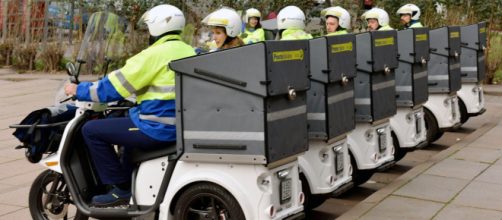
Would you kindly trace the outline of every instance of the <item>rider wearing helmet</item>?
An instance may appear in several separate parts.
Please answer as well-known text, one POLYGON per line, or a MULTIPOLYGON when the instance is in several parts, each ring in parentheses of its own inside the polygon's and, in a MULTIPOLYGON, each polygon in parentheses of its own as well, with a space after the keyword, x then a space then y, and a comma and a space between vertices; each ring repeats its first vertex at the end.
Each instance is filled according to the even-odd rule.
POLYGON ((305 15, 301 9, 295 6, 287 6, 281 10, 277 16, 277 26, 280 34, 281 40, 293 40, 308 39, 312 39, 312 36, 304 31, 305 25, 305 15))
POLYGON ((325 19, 327 34, 327 36, 337 35, 348 34, 348 29, 350 29, 350 20, 351 20, 349 12, 343 8, 338 6, 334 7, 327 8, 321 11, 321 14, 325 19))
POLYGON ((203 19, 202 23, 211 27, 212 37, 216 44, 218 49, 226 49, 241 46, 245 44, 242 41, 238 36, 241 34, 242 24, 240 17, 237 12, 233 9, 225 7, 213 12, 207 16, 203 19))
POLYGON ((421 13, 420 8, 414 4, 407 4, 400 7, 397 11, 397 13, 400 17, 401 22, 405 27, 406 29, 411 28, 418 28, 423 27, 419 20, 421 13))
POLYGON ((362 17, 363 20, 367 21, 369 31, 375 31, 377 30, 381 31, 388 30, 393 30, 393 29, 389 24, 389 18, 388 14, 385 10, 378 8, 373 8, 363 14, 362 17))
POLYGON ((145 13, 141 20, 147 25, 153 44, 139 53, 128 59, 123 67, 112 72, 102 79, 96 82, 83 82, 78 85, 74 84, 67 84, 64 91, 68 95, 75 96, 77 100, 105 103, 124 99, 132 95, 136 95, 137 106, 129 109, 129 117, 119 118, 109 118, 89 121, 82 127, 82 133, 101 182, 112 188, 107 194, 93 196, 92 201, 92 206, 103 207, 127 204, 131 196, 131 177, 133 166, 128 159, 133 148, 138 148, 144 150, 150 150, 163 148, 176 141, 175 112, 175 73, 168 68, 169 61, 175 60, 195 55, 193 48, 180 40, 180 34, 185 25, 185 18, 181 10, 168 4, 164 4, 155 7, 145 13), (122 158, 118 158, 113 145, 123 146, 122 158))
POLYGON ((260 22, 261 20, 261 12, 254 8, 249 8, 251 9, 246 10, 246 15, 245 13, 244 21, 246 24, 245 30, 241 37, 244 43, 248 44, 255 43, 262 41, 265 41, 265 33, 263 29, 262 30, 260 22))

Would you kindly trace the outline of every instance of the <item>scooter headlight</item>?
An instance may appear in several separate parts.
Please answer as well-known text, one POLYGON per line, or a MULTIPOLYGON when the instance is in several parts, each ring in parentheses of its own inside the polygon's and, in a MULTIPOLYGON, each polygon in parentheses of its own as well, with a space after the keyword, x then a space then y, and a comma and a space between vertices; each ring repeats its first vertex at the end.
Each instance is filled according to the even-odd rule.
POLYGON ((365 133, 366 140, 369 142, 372 140, 373 136, 374 136, 373 131, 372 129, 368 129, 365 133))
POLYGON ((446 99, 445 99, 443 103, 445 107, 448 107, 450 103, 450 99, 448 98, 446 99))
POLYGON ((406 121, 409 123, 413 122, 413 113, 411 112, 407 114, 406 117, 406 121))

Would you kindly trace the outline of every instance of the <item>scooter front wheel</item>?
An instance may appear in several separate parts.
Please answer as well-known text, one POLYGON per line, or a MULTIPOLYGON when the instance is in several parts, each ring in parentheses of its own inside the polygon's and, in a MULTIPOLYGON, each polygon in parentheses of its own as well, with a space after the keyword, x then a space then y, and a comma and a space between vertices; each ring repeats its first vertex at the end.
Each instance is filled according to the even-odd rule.
POLYGON ((220 186, 210 183, 199 183, 191 186, 181 194, 176 204, 174 214, 174 219, 184 220, 187 219, 191 220, 208 219, 216 219, 237 220, 246 219, 239 204, 229 192, 220 186))
POLYGON ((34 181, 29 192, 29 208, 31 215, 34 220, 64 219, 87 220, 88 217, 79 212, 75 206, 71 207, 73 203, 70 197, 70 194, 62 174, 50 170, 46 170, 40 174, 34 181))

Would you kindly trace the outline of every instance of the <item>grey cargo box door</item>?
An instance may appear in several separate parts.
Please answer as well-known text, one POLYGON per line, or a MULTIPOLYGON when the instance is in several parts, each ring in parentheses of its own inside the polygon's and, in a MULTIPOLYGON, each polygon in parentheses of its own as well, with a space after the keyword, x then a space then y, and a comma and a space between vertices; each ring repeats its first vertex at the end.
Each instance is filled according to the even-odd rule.
POLYGON ((355 116, 354 93, 354 79, 345 84, 338 83, 326 85, 327 97, 326 103, 328 103, 326 113, 327 113, 328 129, 328 140, 339 136, 351 131, 355 128, 355 116))
POLYGON ((356 75, 356 61, 355 36, 352 34, 348 34, 344 35, 331 36, 327 37, 328 53, 329 82, 332 83, 341 81, 343 76, 350 78, 354 78, 356 75))
POLYGON ((397 33, 394 29, 389 31, 378 31, 370 32, 372 36, 372 60, 373 72, 384 71, 386 67, 392 69, 398 68, 397 51, 397 33))
POLYGON ((427 102, 429 94, 428 87, 427 69, 427 65, 417 64, 416 63, 413 67, 413 102, 415 106, 422 104, 426 102, 427 102))
POLYGON ((390 117, 396 114, 397 108, 396 101, 395 97, 396 97, 395 81, 394 70, 390 74, 385 74, 381 72, 377 74, 372 74, 371 77, 372 82, 371 85, 372 113, 372 117, 373 121, 376 121, 390 117))
MULTIPOLYGON (((287 94, 291 88, 297 91, 306 91, 309 87, 309 75, 310 71, 309 60, 309 50, 308 41, 304 40, 297 40, 295 41, 267 41, 265 42, 267 50, 267 80, 265 83, 269 85, 267 87, 268 95, 272 96, 282 94, 287 94)), ((252 54, 247 54, 246 56, 252 56, 252 54)))
POLYGON ((429 32, 428 28, 412 28, 414 29, 409 29, 398 31, 398 46, 399 60, 404 61, 410 63, 422 63, 422 60, 428 61, 430 56, 429 47, 429 32))
POLYGON ((444 56, 458 57, 460 54, 460 30, 459 26, 449 26, 445 27, 434 29, 429 32, 430 38, 430 47, 433 53, 435 53, 444 56))
POLYGON ((486 47, 486 22, 482 22, 477 24, 469 25, 461 27, 461 52, 462 50, 461 59, 461 66, 462 82, 479 82, 485 79, 486 70, 485 69, 485 60, 484 51, 486 47))

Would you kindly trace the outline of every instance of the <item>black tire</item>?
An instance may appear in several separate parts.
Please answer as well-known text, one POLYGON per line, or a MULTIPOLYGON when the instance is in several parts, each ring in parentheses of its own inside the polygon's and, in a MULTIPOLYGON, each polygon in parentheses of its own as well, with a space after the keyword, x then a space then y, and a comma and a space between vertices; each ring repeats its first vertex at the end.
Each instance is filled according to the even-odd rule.
POLYGON ((405 157, 407 153, 407 151, 401 148, 399 142, 395 133, 393 132, 391 132, 392 140, 393 140, 394 150, 394 161, 397 162, 399 161, 405 157))
POLYGON ((460 120, 461 124, 464 124, 469 118, 469 117, 466 106, 462 99, 459 98, 458 101, 459 99, 459 106, 460 116, 460 120))
POLYGON ((438 124, 436 119, 432 112, 430 111, 426 108, 424 108, 424 118, 426 131, 427 131, 426 135, 426 139, 427 143, 431 143, 439 139, 443 134, 443 132, 439 130, 438 124))
POLYGON ((209 219, 222 219, 222 214, 225 219, 240 220, 245 218, 244 214, 239 204, 233 196, 225 189, 217 185, 210 183, 198 183, 191 186, 182 193, 176 203, 174 211, 174 219, 185 220, 193 220, 202 219, 201 213, 207 213, 204 215, 208 215, 209 219))
POLYGON ((310 211, 320 206, 321 205, 329 198, 330 194, 326 195, 327 194, 312 194, 307 180, 305 176, 302 174, 300 174, 300 179, 302 182, 302 190, 304 194, 305 197, 304 204, 305 211, 310 211))
POLYGON ((371 178, 374 173, 374 170, 360 170, 357 165, 357 163, 353 155, 352 156, 352 152, 350 152, 350 156, 351 164, 353 169, 352 176, 352 181, 354 184, 354 186, 358 186, 365 183, 366 182, 371 178))
MULTIPOLYGON (((68 214, 68 206, 73 205, 71 201, 70 195, 62 174, 50 170, 46 170, 37 177, 32 184, 29 194, 29 208, 31 216, 35 220, 62 219, 66 219, 72 217, 72 214, 68 214), (51 206, 49 210, 49 206, 51 206)), ((75 220, 87 220, 88 217, 77 210, 73 218, 75 220)))

